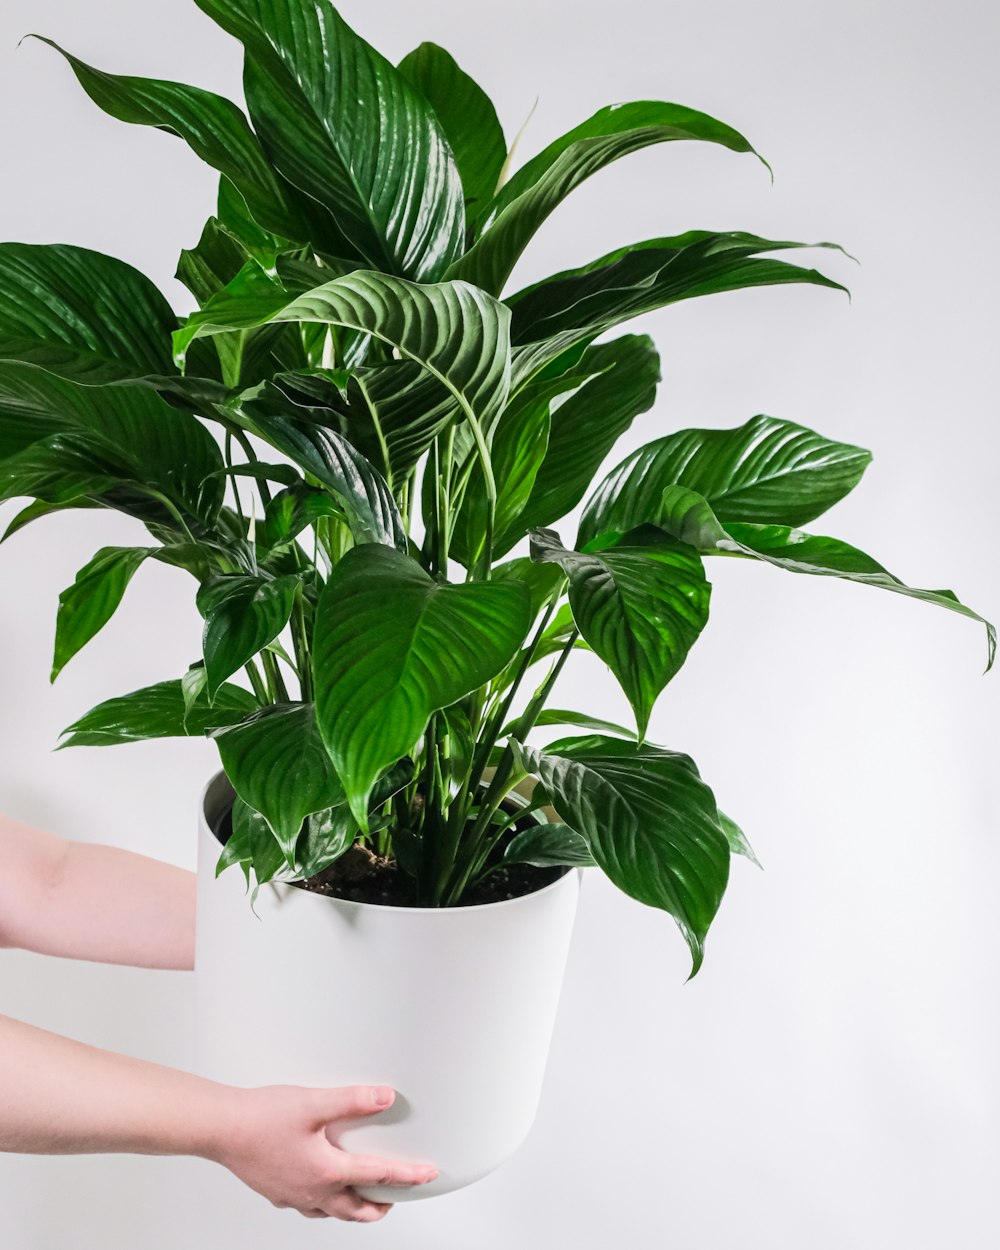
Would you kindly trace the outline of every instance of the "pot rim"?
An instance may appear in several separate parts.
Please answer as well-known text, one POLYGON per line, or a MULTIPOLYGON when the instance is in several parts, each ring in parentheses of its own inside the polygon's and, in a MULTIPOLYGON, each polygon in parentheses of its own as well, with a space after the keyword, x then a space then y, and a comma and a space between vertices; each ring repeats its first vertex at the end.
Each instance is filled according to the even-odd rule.
MULTIPOLYGON (((567 881, 575 877, 578 881, 582 881, 583 868, 567 865, 558 878, 540 889, 508 899, 465 906, 439 907, 423 907, 363 902, 326 895, 303 889, 298 882, 274 881, 264 883, 277 890, 297 889, 300 893, 350 908, 374 910, 405 915, 444 916, 455 913, 469 914, 513 906, 545 895, 565 886, 567 881)), ((207 812, 206 808, 211 792, 221 781, 232 790, 231 784, 223 769, 211 776, 201 792, 199 810, 208 834, 218 843, 218 839, 207 812)))

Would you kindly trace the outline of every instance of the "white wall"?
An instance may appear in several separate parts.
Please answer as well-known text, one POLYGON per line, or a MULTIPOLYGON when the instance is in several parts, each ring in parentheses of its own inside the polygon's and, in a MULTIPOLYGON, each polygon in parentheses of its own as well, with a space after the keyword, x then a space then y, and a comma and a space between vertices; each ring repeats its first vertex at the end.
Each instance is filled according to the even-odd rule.
MULTIPOLYGON (((981 678, 986 645, 974 624, 893 595, 726 562, 715 570, 714 621, 654 715, 651 737, 694 754, 725 807, 742 821, 767 870, 738 863, 699 978, 685 987, 685 949, 667 918, 630 902, 597 877, 588 880, 541 1112, 532 1140, 503 1171, 464 1194, 398 1211, 375 1229, 336 1228, 276 1212, 206 1165, 177 1160, 0 1158, 0 1244, 21 1250, 195 1250, 360 1243, 399 1250, 664 1244, 692 1250, 982 1250, 1000 1235, 998 1044, 997 679, 981 678)), ((863 264, 820 255, 822 265, 852 286, 854 301, 814 288, 748 292, 680 306, 644 320, 665 356, 662 398, 627 446, 686 424, 733 425, 762 410, 873 448, 876 460, 861 488, 822 527, 862 546, 915 585, 949 585, 986 614, 1000 615, 995 535, 997 515, 997 74, 998 9, 984 2, 727 0, 691 5, 381 0, 344 0, 344 14, 393 57, 426 37, 444 43, 495 94, 511 133, 540 93, 525 152, 610 100, 665 97, 703 108, 744 130, 775 166, 775 186, 751 159, 687 144, 649 150, 593 180, 546 227, 522 268, 525 281, 640 238, 696 227, 752 229, 776 238, 840 240, 863 264)), ((172 77, 238 94, 237 49, 186 0, 5 0, 0 15, 0 237, 85 244, 136 263, 180 301, 172 265, 210 210, 214 179, 173 139, 109 121, 88 104, 54 53, 16 38, 39 29, 105 69, 172 77)), ((214 764, 207 744, 185 743, 51 754, 59 729, 100 698, 179 673, 198 651, 198 621, 180 572, 144 568, 114 623, 50 690, 47 678, 56 596, 97 546, 135 537, 123 518, 73 515, 39 524, 0 550, 0 808, 73 837, 104 839, 193 865, 196 792, 214 764)), ((108 970, 3 954, 0 1010, 91 1041, 181 1065, 189 1058, 192 996, 186 976, 108 970)), ((563 690, 601 714, 623 714, 613 681, 595 664, 578 666, 563 690)))

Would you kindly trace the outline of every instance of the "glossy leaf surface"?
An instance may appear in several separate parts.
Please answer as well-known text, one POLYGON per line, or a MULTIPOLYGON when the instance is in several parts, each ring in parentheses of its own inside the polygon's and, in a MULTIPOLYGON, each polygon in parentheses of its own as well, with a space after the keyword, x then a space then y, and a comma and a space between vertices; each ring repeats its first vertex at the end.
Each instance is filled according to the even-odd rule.
POLYGON ((387 547, 372 545, 350 551, 335 568, 318 603, 315 631, 314 676, 318 724, 358 821, 366 820, 368 796, 378 774, 413 749, 433 712, 450 705, 495 676, 513 657, 528 631, 528 594, 521 586, 485 583, 449 585, 433 581, 416 561, 387 547))
POLYGON ((249 692, 233 685, 225 685, 218 690, 213 703, 209 704, 204 695, 186 712, 181 680, 160 683, 102 703, 66 729, 61 747, 114 745, 154 738, 201 736, 215 728, 238 723, 258 707, 257 702, 249 692))
POLYGON ((100 550, 76 576, 73 585, 60 595, 56 626, 55 652, 51 677, 53 682, 67 662, 94 637, 112 617, 123 597, 131 578, 153 551, 148 548, 120 548, 108 547, 100 550))
POLYGON ((215 579, 198 592, 198 607, 205 619, 203 646, 209 693, 211 698, 226 679, 238 671, 283 631, 290 617, 299 580, 291 575, 269 580, 234 574, 215 579))
POLYGON ((578 867, 588 867, 596 864, 586 839, 565 824, 553 823, 541 823, 517 833, 505 848, 503 859, 505 863, 523 863, 542 868, 563 866, 578 867))
POLYGON ((595 736, 565 740, 542 750, 522 746, 521 753, 527 766, 539 777, 560 816, 585 838, 598 865, 621 890, 642 902, 669 912, 676 920, 692 952, 694 974, 702 964, 705 937, 721 901, 728 880, 730 853, 713 794, 689 757, 647 744, 641 746, 618 739, 595 736))

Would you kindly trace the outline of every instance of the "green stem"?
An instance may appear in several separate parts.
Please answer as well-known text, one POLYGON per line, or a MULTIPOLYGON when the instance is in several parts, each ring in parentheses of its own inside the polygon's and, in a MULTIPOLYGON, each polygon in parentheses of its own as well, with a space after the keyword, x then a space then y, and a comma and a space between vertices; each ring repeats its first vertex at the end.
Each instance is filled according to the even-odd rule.
POLYGON ((245 666, 245 670, 249 677, 254 693, 260 702, 262 706, 267 706, 272 702, 268 690, 261 677, 253 660, 252 660, 245 666))
POLYGON ((265 650, 261 653, 262 663, 272 697, 272 701, 285 703, 290 702, 289 695, 275 657, 271 652, 265 650))

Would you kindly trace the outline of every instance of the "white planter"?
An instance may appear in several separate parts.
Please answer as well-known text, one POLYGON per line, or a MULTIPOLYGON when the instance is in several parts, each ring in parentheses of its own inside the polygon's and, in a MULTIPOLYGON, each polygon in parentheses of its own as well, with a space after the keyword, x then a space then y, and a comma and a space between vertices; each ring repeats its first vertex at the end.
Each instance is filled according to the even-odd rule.
POLYGON ((238 867, 214 877, 220 846, 212 830, 233 794, 221 773, 206 788, 200 811, 196 972, 198 1007, 198 1067, 204 1076, 240 1086, 286 1083, 323 1087, 363 1084, 390 1084, 398 1093, 391 1111, 347 1128, 336 1141, 348 1150, 435 1164, 441 1173, 435 1182, 414 1189, 366 1190, 365 1195, 385 1202, 430 1197, 467 1186, 497 1168, 524 1141, 536 1114, 579 893, 582 870, 572 870, 541 891, 508 901, 456 909, 397 908, 333 899, 280 883, 262 887, 253 914, 238 867))

